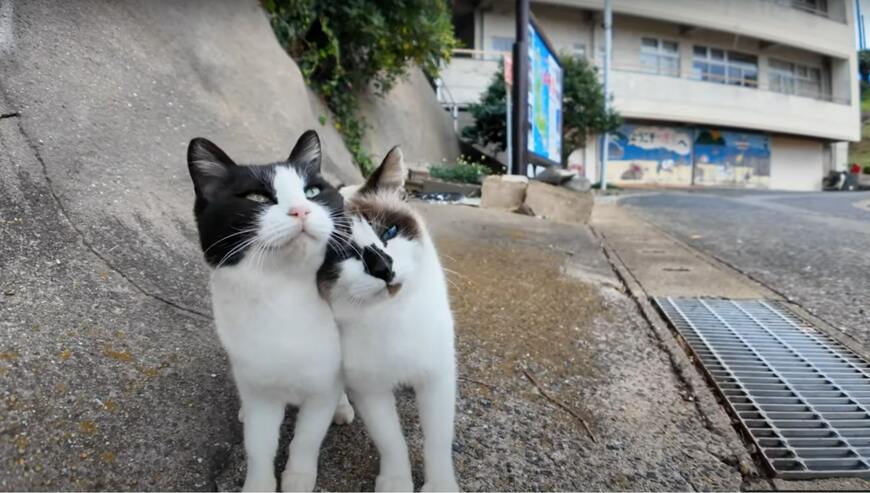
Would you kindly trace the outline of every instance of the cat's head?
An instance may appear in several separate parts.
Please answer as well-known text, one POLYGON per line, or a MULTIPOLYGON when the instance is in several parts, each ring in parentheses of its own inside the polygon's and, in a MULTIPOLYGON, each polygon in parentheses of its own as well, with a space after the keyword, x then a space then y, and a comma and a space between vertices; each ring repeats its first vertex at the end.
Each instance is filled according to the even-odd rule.
POLYGON ((352 245, 344 259, 327 266, 321 276, 321 289, 328 292, 331 300, 348 300, 355 303, 368 303, 401 295, 400 291, 417 280, 420 266, 424 257, 428 239, 421 218, 405 200, 404 184, 406 172, 401 151, 397 146, 389 152, 381 164, 361 187, 352 192, 345 203, 345 213, 350 221, 352 245))
POLYGON ((194 138, 188 146, 188 165, 196 195, 194 210, 198 227, 201 245, 206 261, 213 267, 232 266, 244 261, 261 262, 275 258, 288 259, 293 263, 309 262, 314 270, 320 266, 343 205, 342 196, 320 175, 321 149, 318 135, 310 129, 300 137, 287 160, 265 165, 238 165, 213 143, 203 138, 194 138))

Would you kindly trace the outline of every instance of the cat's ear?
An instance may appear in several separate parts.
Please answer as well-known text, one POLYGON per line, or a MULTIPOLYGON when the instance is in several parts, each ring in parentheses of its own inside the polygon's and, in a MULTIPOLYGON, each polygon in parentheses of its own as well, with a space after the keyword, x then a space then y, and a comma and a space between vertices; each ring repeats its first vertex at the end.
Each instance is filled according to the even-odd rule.
POLYGON ((215 144, 204 138, 195 138, 190 141, 187 154, 189 171, 198 197, 209 198, 217 191, 222 181, 228 174, 230 169, 238 165, 215 144))
POLYGON ((308 130, 299 138, 295 146, 288 157, 288 162, 301 167, 313 173, 320 173, 322 153, 320 140, 317 134, 314 130, 308 130))
POLYGON ((379 166, 372 174, 358 193, 362 194, 373 193, 380 191, 393 191, 403 189, 407 172, 400 147, 396 146, 389 151, 379 166))

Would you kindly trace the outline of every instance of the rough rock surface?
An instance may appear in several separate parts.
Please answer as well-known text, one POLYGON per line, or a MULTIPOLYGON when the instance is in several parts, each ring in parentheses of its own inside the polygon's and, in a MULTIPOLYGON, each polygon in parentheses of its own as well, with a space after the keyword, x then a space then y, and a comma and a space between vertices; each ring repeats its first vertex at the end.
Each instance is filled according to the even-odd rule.
POLYGON ((335 180, 350 183, 362 180, 335 130, 317 123, 323 110, 318 99, 306 89, 299 69, 278 45, 261 8, 253 0, 114 2, 87 0, 67 2, 1 0, 0 5, 0 490, 63 489, 208 490, 240 438, 234 389, 210 322, 206 267, 202 264, 192 216, 192 192, 185 161, 186 144, 193 136, 208 136, 240 162, 262 162, 285 158, 298 135, 307 128, 317 128, 325 144, 325 171, 335 180))
POLYGON ((591 191, 580 192, 561 186, 556 186, 542 182, 531 180, 526 191, 525 204, 533 210, 535 215, 552 221, 583 224, 588 223, 594 203, 591 191))
POLYGON ((401 81, 383 98, 370 94, 361 100, 361 115, 371 127, 367 132, 364 141, 364 146, 372 151, 374 161, 379 162, 392 147, 397 145, 401 146, 406 163, 411 167, 417 169, 428 169, 429 164, 455 163, 459 153, 459 144, 450 116, 437 101, 432 87, 420 69, 416 68, 411 70, 409 76, 401 81))
POLYGON ((486 208, 512 210, 517 208, 522 205, 524 200, 529 181, 527 177, 512 175, 492 175, 484 178, 482 185, 481 196, 481 207, 486 208))

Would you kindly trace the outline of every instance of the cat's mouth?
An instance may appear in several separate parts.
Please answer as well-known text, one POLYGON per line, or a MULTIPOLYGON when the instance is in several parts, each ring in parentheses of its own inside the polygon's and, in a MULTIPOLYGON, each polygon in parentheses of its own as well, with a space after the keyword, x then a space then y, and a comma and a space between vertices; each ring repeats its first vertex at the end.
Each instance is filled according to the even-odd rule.
POLYGON ((397 283, 393 284, 387 284, 386 290, 391 297, 395 296, 398 293, 402 286, 402 283, 397 283))

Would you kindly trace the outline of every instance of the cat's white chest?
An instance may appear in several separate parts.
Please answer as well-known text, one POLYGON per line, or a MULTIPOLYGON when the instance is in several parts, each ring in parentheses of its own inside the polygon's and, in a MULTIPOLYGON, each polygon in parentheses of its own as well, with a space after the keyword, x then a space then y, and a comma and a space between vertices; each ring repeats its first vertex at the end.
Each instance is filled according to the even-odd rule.
POLYGON ((288 279, 264 276, 252 277, 241 272, 217 272, 212 281, 212 300, 218 334, 231 360, 236 378, 244 379, 246 383, 274 393, 286 393, 292 402, 309 390, 327 385, 338 377, 341 356, 338 332, 328 305, 318 296, 313 279, 288 279))

